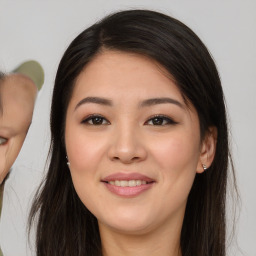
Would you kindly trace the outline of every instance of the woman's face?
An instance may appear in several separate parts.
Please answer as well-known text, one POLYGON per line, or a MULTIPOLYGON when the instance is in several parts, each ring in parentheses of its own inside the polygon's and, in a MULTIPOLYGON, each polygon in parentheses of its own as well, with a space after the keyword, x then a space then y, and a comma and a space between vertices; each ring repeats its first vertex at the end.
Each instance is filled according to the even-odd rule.
POLYGON ((203 146, 200 141, 200 133, 198 116, 193 106, 187 107, 179 90, 173 81, 165 75, 164 69, 148 58, 139 55, 112 51, 105 51, 94 58, 79 75, 68 107, 66 119, 65 136, 66 147, 73 182, 78 195, 83 203, 98 219, 100 230, 111 229, 128 233, 142 233, 161 227, 171 225, 180 226, 183 219, 187 198, 195 177, 196 172, 202 172, 203 146))
POLYGON ((0 116, 0 184, 1 184, 15 160, 22 146, 31 122, 33 111, 37 90, 34 84, 31 80, 27 78, 22 75, 10 75, 2 82, 1 87, 1 102, 3 110, 0 116))

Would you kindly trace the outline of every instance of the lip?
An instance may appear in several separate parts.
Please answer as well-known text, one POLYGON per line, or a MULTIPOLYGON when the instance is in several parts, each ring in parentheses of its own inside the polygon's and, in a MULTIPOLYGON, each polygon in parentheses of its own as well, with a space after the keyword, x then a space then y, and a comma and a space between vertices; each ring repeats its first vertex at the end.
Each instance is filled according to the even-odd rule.
POLYGON ((126 181, 133 180, 142 180, 148 182, 155 182, 155 180, 145 175, 138 173, 124 173, 118 172, 120 173, 115 173, 105 177, 101 180, 104 182, 107 182, 115 180, 128 180, 126 181))
POLYGON ((121 197, 130 198, 135 197, 148 190, 153 187, 154 183, 155 185, 155 180, 147 176, 137 173, 128 173, 130 174, 124 173, 116 173, 105 177, 105 178, 101 180, 107 189, 112 193, 121 197), (110 184, 109 181, 114 181, 117 180, 124 180, 128 181, 133 180, 140 180, 145 181, 148 183, 146 184, 142 184, 138 186, 130 187, 123 187, 110 184))

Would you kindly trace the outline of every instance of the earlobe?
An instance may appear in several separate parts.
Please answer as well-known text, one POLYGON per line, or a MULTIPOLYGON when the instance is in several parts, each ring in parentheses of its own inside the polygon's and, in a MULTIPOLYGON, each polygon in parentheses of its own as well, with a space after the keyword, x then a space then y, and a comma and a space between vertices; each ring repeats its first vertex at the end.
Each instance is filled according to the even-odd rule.
POLYGON ((216 149, 217 137, 217 128, 215 127, 209 127, 202 142, 201 149, 201 151, 197 167, 197 173, 201 173, 207 170, 211 165, 214 159, 216 149))

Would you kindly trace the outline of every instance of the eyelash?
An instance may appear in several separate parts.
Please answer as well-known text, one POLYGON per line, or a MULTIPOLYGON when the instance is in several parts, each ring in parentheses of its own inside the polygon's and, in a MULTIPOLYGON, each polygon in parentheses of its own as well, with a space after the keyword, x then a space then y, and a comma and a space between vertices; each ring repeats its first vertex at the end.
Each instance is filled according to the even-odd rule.
MULTIPOLYGON (((145 122, 145 125, 160 126, 170 125, 174 125, 179 124, 172 119, 171 118, 164 115, 156 115, 152 117, 145 122), (154 121, 157 122, 161 121, 160 122, 159 124, 154 124, 154 121), (149 122, 152 122, 152 124, 149 124, 149 122)), ((110 123, 107 119, 102 116, 97 114, 93 114, 84 119, 81 123, 89 125, 93 125, 97 126, 104 125, 109 125, 110 123), (97 121, 96 122, 96 123, 93 122, 97 121)))
POLYGON ((96 126, 99 125, 97 126, 102 125, 109 125, 110 123, 107 119, 102 116, 97 114, 92 114, 94 115, 90 115, 84 119, 81 123, 89 125, 94 125, 96 126), (95 120, 99 119, 103 121, 104 122, 106 123, 100 123, 96 124, 92 122, 94 121, 92 120, 97 121, 95 120), (92 123, 90 123, 91 121, 92 123))
POLYGON ((152 117, 145 122, 145 124, 149 125, 158 126, 173 125, 179 124, 176 122, 171 118, 164 115, 156 115, 152 117), (158 124, 153 124, 154 120, 157 121, 159 121, 159 118, 161 122, 162 120, 162 123, 158 124), (152 122, 152 124, 149 124, 149 122, 152 122))

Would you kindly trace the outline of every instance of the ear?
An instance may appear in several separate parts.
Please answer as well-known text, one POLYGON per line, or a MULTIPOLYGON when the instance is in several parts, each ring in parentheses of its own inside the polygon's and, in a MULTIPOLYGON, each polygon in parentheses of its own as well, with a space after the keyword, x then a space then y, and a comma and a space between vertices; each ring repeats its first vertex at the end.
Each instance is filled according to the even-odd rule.
POLYGON ((209 127, 202 142, 201 146, 201 150, 199 159, 197 167, 197 173, 201 173, 205 171, 205 169, 209 168, 211 165, 213 161, 215 155, 217 139, 217 128, 212 126, 213 127, 209 127))

